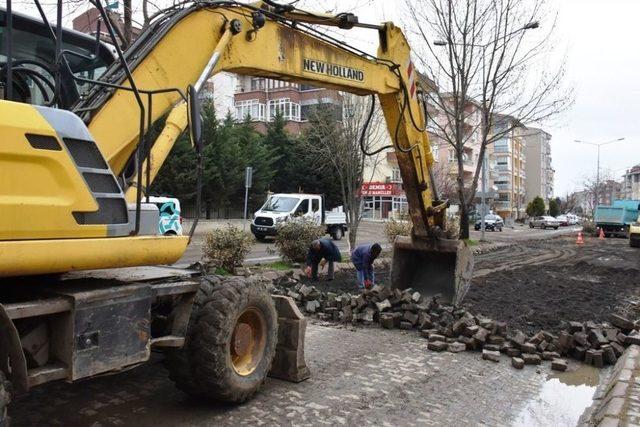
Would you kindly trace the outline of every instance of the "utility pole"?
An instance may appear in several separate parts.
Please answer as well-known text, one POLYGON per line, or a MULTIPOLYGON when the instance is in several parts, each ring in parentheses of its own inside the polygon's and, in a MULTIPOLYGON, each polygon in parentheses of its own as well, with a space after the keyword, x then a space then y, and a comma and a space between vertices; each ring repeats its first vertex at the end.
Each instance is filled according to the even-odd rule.
POLYGON ((618 139, 597 143, 580 140, 574 140, 574 142, 595 146, 597 147, 597 162, 596 179, 596 183, 594 191, 594 198, 593 209, 594 211, 599 202, 600 182, 600 147, 605 145, 624 140, 625 138, 623 137, 618 139))
POLYGON ((246 223, 248 211, 248 196, 249 188, 251 188, 252 184, 252 180, 253 168, 251 167, 246 167, 245 174, 245 194, 244 213, 243 230, 246 230, 246 223))

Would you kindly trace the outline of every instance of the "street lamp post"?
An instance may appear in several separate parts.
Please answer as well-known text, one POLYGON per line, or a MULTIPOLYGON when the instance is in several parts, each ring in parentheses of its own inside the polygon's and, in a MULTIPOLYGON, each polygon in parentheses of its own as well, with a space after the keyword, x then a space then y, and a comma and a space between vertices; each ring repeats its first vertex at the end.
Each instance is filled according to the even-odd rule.
POLYGON ((608 141, 596 143, 580 140, 574 140, 574 142, 579 143, 595 146, 597 147, 597 164, 596 179, 596 183, 594 191, 594 202, 593 209, 595 209, 599 202, 599 197, 600 175, 600 147, 605 145, 624 140, 626 138, 620 138, 608 141))
POLYGON ((482 160, 483 164, 482 165, 482 184, 481 207, 482 205, 481 212, 481 241, 485 241, 485 219, 486 213, 485 214, 486 199, 486 192, 487 170, 486 172, 487 164, 487 156, 486 150, 482 160))
MULTIPOLYGON (((482 161, 482 183, 481 206, 481 241, 484 241, 485 235, 485 214, 486 194, 486 165, 487 161, 486 146, 482 161)), ((434 46, 446 46, 450 45, 461 46, 468 46, 474 48, 482 48, 482 78, 483 86, 486 79, 486 64, 485 60, 486 54, 486 48, 493 42, 482 44, 475 44, 453 43, 441 40, 435 40, 433 43, 434 46)), ((518 32, 539 28, 539 21, 533 21, 520 28, 499 38, 503 39, 518 32)), ((519 214, 519 194, 518 196, 518 216, 519 214)), ((485 99, 483 99, 483 105, 485 105, 485 99)), ((485 115, 483 114, 482 118, 483 122, 485 115)), ((484 127, 487 123, 482 123, 484 127)))

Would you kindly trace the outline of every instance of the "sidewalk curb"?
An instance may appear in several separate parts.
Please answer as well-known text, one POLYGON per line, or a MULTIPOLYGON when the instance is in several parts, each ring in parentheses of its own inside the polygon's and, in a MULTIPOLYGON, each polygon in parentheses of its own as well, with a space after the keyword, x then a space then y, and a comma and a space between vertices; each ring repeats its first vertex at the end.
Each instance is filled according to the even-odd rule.
POLYGON ((624 352, 615 365, 608 378, 598 386, 594 395, 592 405, 585 410, 578 423, 579 427, 632 425, 637 425, 640 420, 638 409, 640 397, 640 388, 637 384, 640 380, 640 345, 631 345, 624 352))

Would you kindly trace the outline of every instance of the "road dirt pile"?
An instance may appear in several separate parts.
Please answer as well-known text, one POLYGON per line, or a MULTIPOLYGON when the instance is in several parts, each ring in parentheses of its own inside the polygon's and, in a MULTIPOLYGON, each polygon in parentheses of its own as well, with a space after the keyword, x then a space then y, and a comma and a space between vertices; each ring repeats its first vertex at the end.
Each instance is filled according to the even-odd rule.
POLYGON ((474 281, 465 299, 465 305, 474 311, 502 320, 507 321, 509 325, 530 333, 543 329, 553 332, 558 332, 566 326, 567 321, 587 322, 588 321, 603 322, 613 313, 635 316, 633 300, 640 301, 640 271, 633 269, 622 269, 595 267, 584 261, 580 261, 571 266, 526 267, 511 271, 502 271, 474 281))
POLYGON ((622 239, 609 239, 601 242, 591 238, 584 247, 577 247, 571 239, 557 239, 544 242, 533 242, 512 248, 513 260, 507 253, 481 258, 480 268, 492 267, 496 270, 475 279, 463 303, 471 310, 509 323, 511 327, 519 328, 528 333, 536 333, 540 328, 554 333, 564 329, 569 321, 602 323, 612 314, 617 313, 634 319, 640 317, 640 250, 628 247, 627 241, 622 239), (537 262, 543 254, 549 256, 543 263, 537 262))

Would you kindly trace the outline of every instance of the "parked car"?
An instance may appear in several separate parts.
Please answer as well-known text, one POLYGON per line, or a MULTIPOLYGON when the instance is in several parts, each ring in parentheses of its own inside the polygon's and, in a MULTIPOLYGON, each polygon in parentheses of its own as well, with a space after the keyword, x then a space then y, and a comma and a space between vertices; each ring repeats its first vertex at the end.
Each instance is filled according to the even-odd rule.
POLYGON ((159 217, 158 232, 162 235, 177 235, 179 236, 183 234, 181 211, 179 199, 166 197, 149 196, 149 202, 155 204, 159 211, 159 217))
MULTIPOLYGON (((490 214, 485 216, 485 230, 497 231, 501 232, 504 226, 504 220, 499 216, 490 214)), ((477 232, 481 229, 481 219, 478 219, 476 222, 474 227, 477 232)))
POLYGON ((568 226, 569 224, 569 220, 568 216, 564 215, 560 215, 555 218, 559 221, 561 227, 562 226, 568 226))
POLYGON ((529 220, 529 227, 532 228, 538 227, 542 229, 551 228, 558 229, 561 223, 555 218, 551 216, 538 216, 540 217, 535 217, 529 220))
POLYGON ((578 216, 574 214, 568 213, 566 216, 568 220, 568 225, 576 225, 580 223, 581 222, 581 218, 578 216))

